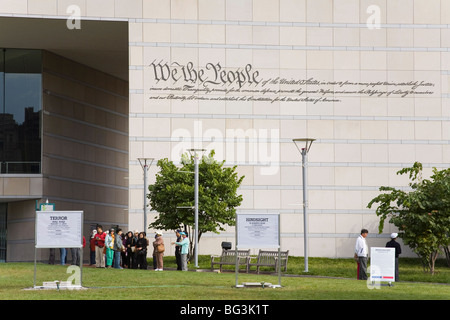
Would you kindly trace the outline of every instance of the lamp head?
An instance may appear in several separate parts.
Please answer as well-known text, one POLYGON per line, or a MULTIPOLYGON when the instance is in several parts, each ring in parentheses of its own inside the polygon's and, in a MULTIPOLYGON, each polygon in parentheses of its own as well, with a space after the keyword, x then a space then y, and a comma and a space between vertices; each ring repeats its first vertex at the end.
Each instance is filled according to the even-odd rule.
POLYGON ((207 149, 203 149, 201 148, 199 149, 188 149, 189 154, 194 157, 200 154, 203 155, 206 150, 207 149))
POLYGON ((143 169, 150 167, 152 163, 155 159, 156 158, 138 158, 138 160, 140 164, 143 169), (148 161, 151 164, 147 165, 148 161))
POLYGON ((300 152, 301 154, 302 152, 301 150, 305 149, 306 151, 306 153, 308 153, 310 148, 311 148, 312 143, 317 139, 309 138, 295 138, 297 139, 293 139, 293 141, 300 152))

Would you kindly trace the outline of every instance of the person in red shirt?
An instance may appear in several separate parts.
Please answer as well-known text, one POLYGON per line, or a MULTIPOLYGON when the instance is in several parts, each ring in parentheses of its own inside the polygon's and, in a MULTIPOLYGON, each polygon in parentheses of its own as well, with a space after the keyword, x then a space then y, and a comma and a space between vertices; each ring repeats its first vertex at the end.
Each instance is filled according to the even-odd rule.
POLYGON ((97 228, 97 232, 94 237, 95 241, 95 251, 96 267, 99 268, 104 268, 105 266, 105 261, 103 252, 104 248, 105 242, 106 233, 102 231, 102 226, 98 224, 97 228))
POLYGON ((95 250, 96 250, 95 247, 95 236, 97 232, 97 230, 93 229, 95 230, 92 230, 90 238, 90 264, 91 266, 96 264, 95 255, 96 255, 95 250))

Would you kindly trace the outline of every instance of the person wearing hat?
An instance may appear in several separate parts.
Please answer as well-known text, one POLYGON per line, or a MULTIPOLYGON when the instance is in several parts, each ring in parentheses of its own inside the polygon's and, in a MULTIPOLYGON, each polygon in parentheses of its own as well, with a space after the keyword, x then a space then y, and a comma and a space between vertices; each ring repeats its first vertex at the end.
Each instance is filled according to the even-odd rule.
POLYGON ((189 239, 186 234, 185 232, 180 232, 182 239, 180 242, 172 242, 172 246, 174 244, 178 246, 181 246, 181 253, 180 251, 181 257, 182 271, 188 271, 187 266, 187 255, 189 251, 189 239))
POLYGON ((390 236, 391 240, 390 241, 386 243, 386 247, 391 248, 395 248, 395 281, 398 282, 399 280, 399 267, 398 260, 399 256, 401 253, 401 247, 399 243, 395 240, 398 238, 398 233, 392 233, 390 236))
POLYGON ((155 240, 153 243, 154 252, 153 253, 154 258, 156 261, 156 266, 155 271, 163 271, 163 265, 164 245, 164 241, 162 235, 162 233, 158 232, 155 235, 155 240))

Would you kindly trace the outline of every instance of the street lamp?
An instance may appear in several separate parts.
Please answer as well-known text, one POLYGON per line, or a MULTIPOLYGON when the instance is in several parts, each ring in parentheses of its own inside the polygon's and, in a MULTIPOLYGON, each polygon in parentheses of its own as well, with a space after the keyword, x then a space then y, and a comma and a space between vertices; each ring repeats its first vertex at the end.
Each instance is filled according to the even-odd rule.
POLYGON ((293 141, 300 152, 302 156, 302 168, 303 190, 303 204, 304 226, 304 258, 305 268, 304 272, 308 272, 308 222, 307 211, 308 207, 307 192, 307 155, 310 149, 312 144, 316 139, 306 138, 296 138, 298 139, 293 139, 293 141))
POLYGON ((149 168, 154 160, 154 158, 138 158, 140 164, 144 172, 144 232, 146 232, 148 228, 147 221, 147 196, 146 194, 148 189, 147 178, 147 173, 149 169, 149 168))
POLYGON ((202 154, 207 150, 205 149, 190 149, 188 150, 190 154, 190 155, 194 157, 194 172, 195 176, 194 181, 195 202, 194 207, 195 205, 195 227, 194 242, 195 240, 194 247, 195 267, 198 268, 198 233, 199 235, 198 228, 198 201, 199 169, 198 165, 199 161, 199 154, 202 153, 202 154))

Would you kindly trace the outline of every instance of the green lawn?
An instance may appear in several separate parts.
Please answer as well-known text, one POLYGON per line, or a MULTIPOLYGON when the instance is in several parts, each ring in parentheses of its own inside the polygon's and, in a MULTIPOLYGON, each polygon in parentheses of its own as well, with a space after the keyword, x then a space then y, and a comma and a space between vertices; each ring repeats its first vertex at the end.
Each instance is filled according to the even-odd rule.
MULTIPOLYGON (((439 273, 433 276, 424 274, 418 259, 402 259, 400 273, 401 280, 392 287, 384 286, 378 289, 368 287, 367 282, 355 280, 355 262, 351 259, 310 258, 308 277, 303 274, 303 259, 289 257, 288 275, 281 277, 282 288, 234 288, 235 274, 231 268, 223 273, 207 272, 183 272, 171 270, 175 266, 174 257, 165 257, 166 271, 156 272, 152 270, 134 270, 98 269, 90 267, 83 267, 83 286, 88 290, 23 290, 33 286, 34 274, 34 263, 8 263, 0 264, 0 299, 15 300, 109 300, 173 300, 182 299, 197 300, 359 300, 448 300, 450 296, 450 269, 440 260, 438 267, 439 273)), ((65 280, 73 273, 67 274, 67 266, 41 264, 37 265, 37 285, 42 285, 42 281, 65 280)), ((258 275, 254 273, 248 274, 241 272, 238 279, 239 283, 248 282, 262 282, 278 284, 278 277, 270 273, 258 275)), ((209 256, 200 256, 199 261, 200 268, 209 269, 209 256)))
MULTIPOLYGON (((309 258, 308 268, 309 272, 304 274, 304 257, 289 257, 287 275, 305 275, 356 279, 356 263, 354 259, 341 259, 319 258, 309 258)), ((400 258, 399 266, 400 280, 401 281, 429 282, 450 284, 450 267, 447 266, 445 260, 437 260, 436 265, 437 274, 431 275, 423 272, 423 269, 419 259, 413 258, 400 258)), ((210 269, 210 256, 199 256, 199 268, 210 269)), ((167 257, 164 262, 170 267, 176 267, 174 257, 167 257)), ((233 266, 224 266, 223 268, 231 272, 235 270, 233 266)), ((263 271, 274 273, 273 268, 260 268, 263 271)), ((255 267, 250 270, 254 271, 255 267)))

